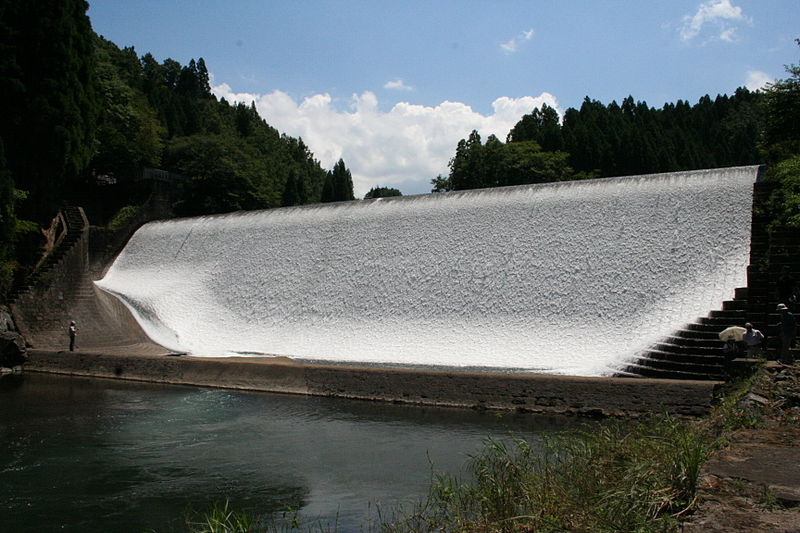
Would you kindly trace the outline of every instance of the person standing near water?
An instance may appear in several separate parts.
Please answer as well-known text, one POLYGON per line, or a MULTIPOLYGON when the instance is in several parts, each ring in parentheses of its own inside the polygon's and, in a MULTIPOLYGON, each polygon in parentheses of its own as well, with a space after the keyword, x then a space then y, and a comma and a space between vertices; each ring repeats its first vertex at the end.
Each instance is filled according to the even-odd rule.
POLYGON ((70 324, 68 328, 69 340, 69 350, 74 352, 75 344, 75 340, 77 331, 77 327, 74 319, 70 324))

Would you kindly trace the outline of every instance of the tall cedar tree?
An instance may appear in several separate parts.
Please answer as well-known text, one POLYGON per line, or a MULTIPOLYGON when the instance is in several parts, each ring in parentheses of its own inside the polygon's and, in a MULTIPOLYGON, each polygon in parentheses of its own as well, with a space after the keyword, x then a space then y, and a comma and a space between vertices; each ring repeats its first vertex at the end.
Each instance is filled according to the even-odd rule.
POLYGON ((352 177, 350 172, 346 167, 344 162, 341 158, 327 174, 323 188, 321 202, 333 202, 355 200, 352 177))
POLYGON ((73 191, 79 190, 80 181, 92 155, 95 126, 99 111, 94 76, 93 34, 87 14, 88 4, 83 0, 0 0, 0 7, 0 53, 0 85, 3 89, 0 132, 5 148, 5 157, 16 187, 29 192, 28 198, 19 207, 20 216, 47 223, 64 201, 75 201, 73 191))

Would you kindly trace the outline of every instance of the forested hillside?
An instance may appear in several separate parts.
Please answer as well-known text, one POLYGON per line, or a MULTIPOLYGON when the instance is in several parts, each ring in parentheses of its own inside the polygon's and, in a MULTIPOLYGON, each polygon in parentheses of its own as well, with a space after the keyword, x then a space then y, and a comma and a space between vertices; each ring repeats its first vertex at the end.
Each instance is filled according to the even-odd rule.
MULTIPOLYGON (((254 106, 217 100, 210 92, 208 70, 202 57, 183 65, 169 58, 159 62, 151 54, 117 46, 92 31, 85 0, 0 0, 0 203, 0 295, 4 294, 14 275, 21 278, 41 254, 42 233, 61 206, 72 204, 84 207, 92 224, 102 225, 144 202, 150 189, 138 180, 146 167, 157 168, 179 176, 173 209, 177 215, 195 215, 353 199, 353 178, 342 159, 330 170, 323 169, 302 140, 283 135, 260 117, 254 106)), ((630 98, 606 105, 587 97, 579 109, 568 109, 562 117, 546 105, 522 117, 504 141, 490 135, 484 143, 476 131, 458 143, 448 175, 433 179, 434 190, 452 190, 770 162, 772 178, 782 183, 774 197, 785 222, 800 225, 800 185, 798 181, 800 74, 797 66, 788 67, 789 77, 758 93, 739 88, 732 96, 701 97, 695 105, 682 101, 656 109, 630 98)), ((374 188, 369 198, 400 194, 396 189, 374 188)))
POLYGON ((283 135, 261 118, 253 105, 230 104, 223 99, 218 101, 210 92, 208 71, 202 58, 183 66, 168 58, 160 64, 149 53, 139 57, 133 48, 121 49, 101 37, 94 38, 97 67, 97 80, 103 111, 96 136, 97 152, 89 167, 92 176, 111 175, 118 180, 128 180, 140 175, 142 167, 157 167, 186 176, 180 199, 173 207, 178 215, 193 215, 352 199, 352 181, 336 188, 336 194, 323 196, 326 179, 332 183, 342 171, 350 175, 342 161, 328 174, 301 140, 283 135))
POLYGON ((608 105, 586 98, 579 109, 569 108, 561 118, 555 109, 545 105, 522 117, 509 133, 505 144, 495 136, 489 136, 484 145, 476 131, 459 143, 450 165, 450 176, 433 180, 434 190, 454 190, 599 177, 618 176, 763 163, 759 148, 760 134, 764 127, 763 94, 740 88, 731 96, 703 97, 694 105, 681 101, 655 109, 628 96, 620 105, 614 102, 608 105))
POLYGON ((217 100, 210 91, 208 70, 202 57, 183 65, 169 58, 159 63, 149 52, 141 56, 132 48, 122 48, 94 33, 86 13, 89 5, 83 0, 0 0, 0 85, 3 89, 0 133, 0 294, 7 288, 14 270, 22 272, 37 258, 44 228, 62 205, 73 204, 83 206, 92 224, 104 225, 116 215, 147 199, 148 185, 138 182, 146 167, 160 168, 181 177, 172 210, 178 215, 194 215, 354 199, 352 177, 343 160, 329 171, 324 170, 302 140, 283 135, 260 117, 254 106, 217 100))

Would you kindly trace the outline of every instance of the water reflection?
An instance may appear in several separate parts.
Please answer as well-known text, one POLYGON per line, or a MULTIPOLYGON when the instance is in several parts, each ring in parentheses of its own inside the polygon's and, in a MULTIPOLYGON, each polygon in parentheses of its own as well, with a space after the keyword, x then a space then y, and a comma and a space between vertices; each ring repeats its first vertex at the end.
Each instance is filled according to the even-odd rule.
POLYGON ((251 393, 32 374, 0 379, 0 490, 6 513, 0 513, 0 531, 142 531, 151 528, 161 531, 181 531, 184 513, 191 506, 199 510, 229 499, 233 507, 264 514, 289 508, 300 509, 302 516, 334 520, 338 515, 339 531, 357 531, 371 505, 416 501, 428 488, 431 470, 456 472, 469 454, 478 450, 484 437, 514 433, 535 440, 541 431, 564 428, 565 419, 416 407, 322 398, 251 393))

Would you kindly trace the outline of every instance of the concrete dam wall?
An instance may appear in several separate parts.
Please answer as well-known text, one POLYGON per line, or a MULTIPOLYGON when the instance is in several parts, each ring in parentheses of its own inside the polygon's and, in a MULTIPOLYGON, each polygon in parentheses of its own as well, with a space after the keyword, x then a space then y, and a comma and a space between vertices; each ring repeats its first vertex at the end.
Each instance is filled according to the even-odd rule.
POLYGON ((321 205, 146 223, 133 237, 97 286, 121 298, 151 339, 168 349, 198 356, 287 356, 299 361, 402 366, 408 368, 459 368, 592 376, 609 375, 653 342, 731 297, 735 288, 746 284, 753 186, 758 166, 535 185, 321 205))

